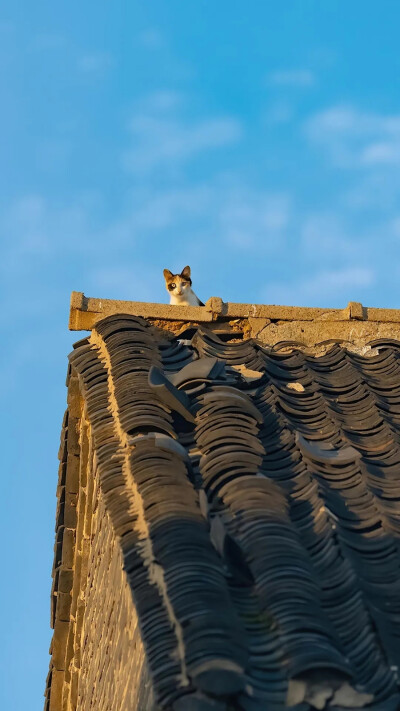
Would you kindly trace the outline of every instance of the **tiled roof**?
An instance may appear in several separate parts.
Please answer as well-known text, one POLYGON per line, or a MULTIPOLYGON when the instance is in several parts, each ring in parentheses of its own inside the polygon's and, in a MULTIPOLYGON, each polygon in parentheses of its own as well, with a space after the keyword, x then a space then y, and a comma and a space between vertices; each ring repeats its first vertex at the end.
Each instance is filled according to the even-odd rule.
POLYGON ((269 349, 231 333, 218 336, 204 327, 192 328, 172 339, 140 317, 115 314, 95 324, 90 338, 79 341, 70 357, 71 368, 79 374, 94 441, 104 499, 120 542, 159 706, 176 711, 281 710, 288 704, 298 709, 360 707, 391 711, 399 708, 397 673, 400 656, 400 437, 400 342, 376 342, 367 358, 336 346, 318 358, 292 347, 269 349))

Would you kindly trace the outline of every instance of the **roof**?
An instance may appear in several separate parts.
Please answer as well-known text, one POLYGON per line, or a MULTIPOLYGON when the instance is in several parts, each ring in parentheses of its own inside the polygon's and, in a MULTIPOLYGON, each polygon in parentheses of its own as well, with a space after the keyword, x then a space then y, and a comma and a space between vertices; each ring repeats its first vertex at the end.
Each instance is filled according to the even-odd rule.
POLYGON ((400 702, 397 678, 400 653, 399 479, 400 475, 400 342, 375 340, 366 357, 335 345, 319 358, 293 346, 266 347, 231 330, 217 334, 205 326, 190 326, 177 337, 134 315, 117 313, 95 323, 90 337, 78 342, 70 356, 71 370, 79 375, 98 461, 102 491, 122 550, 125 567, 139 619, 156 696, 161 708, 177 711, 282 709, 288 704, 297 709, 366 707, 384 711, 396 711, 400 702))
POLYGON ((212 297, 201 307, 115 300, 87 297, 81 292, 72 292, 68 327, 72 330, 91 330, 97 322, 110 315, 127 314, 144 317, 152 324, 177 335, 189 326, 202 325, 215 332, 225 331, 239 332, 241 337, 254 338, 270 346, 290 342, 317 355, 324 353, 336 342, 355 352, 363 353, 369 348, 368 343, 377 339, 400 339, 400 309, 390 309, 367 307, 358 302, 351 302, 344 308, 330 308, 302 307, 224 302, 220 297, 212 297))

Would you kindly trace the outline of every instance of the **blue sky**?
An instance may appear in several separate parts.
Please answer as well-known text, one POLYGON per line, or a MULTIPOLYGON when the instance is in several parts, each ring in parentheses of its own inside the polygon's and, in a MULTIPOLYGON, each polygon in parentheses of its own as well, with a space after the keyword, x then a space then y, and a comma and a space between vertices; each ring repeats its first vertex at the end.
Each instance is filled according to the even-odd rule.
POLYGON ((372 306, 399 307, 400 297, 400 55, 398 47, 399 5, 393 0, 334 0, 246 1, 118 0, 101 2, 4 0, 0 12, 0 149, 3 169, 0 175, 1 286, 4 301, 0 316, 3 339, 0 375, 2 395, 2 541, 7 570, 0 590, 3 634, 0 692, 1 708, 40 710, 48 662, 50 589, 59 431, 65 403, 66 355, 79 335, 67 332, 70 291, 75 289, 95 297, 166 301, 161 269, 179 270, 188 263, 192 268, 195 290, 204 301, 212 294, 233 301, 344 307, 350 299, 372 306))

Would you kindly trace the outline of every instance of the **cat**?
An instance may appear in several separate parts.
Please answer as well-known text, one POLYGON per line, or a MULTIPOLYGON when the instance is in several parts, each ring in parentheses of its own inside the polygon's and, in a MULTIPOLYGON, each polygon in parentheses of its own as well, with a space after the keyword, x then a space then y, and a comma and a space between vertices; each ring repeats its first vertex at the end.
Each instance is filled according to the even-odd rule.
POLYGON ((177 305, 204 306, 192 289, 191 271, 189 266, 185 266, 180 274, 174 274, 169 270, 165 268, 163 272, 166 284, 166 288, 170 295, 170 304, 177 305))

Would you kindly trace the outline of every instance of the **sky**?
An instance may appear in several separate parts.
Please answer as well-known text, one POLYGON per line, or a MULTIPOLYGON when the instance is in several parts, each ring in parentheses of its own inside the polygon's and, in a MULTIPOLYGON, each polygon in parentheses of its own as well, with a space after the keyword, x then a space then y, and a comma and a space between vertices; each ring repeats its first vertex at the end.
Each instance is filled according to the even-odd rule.
POLYGON ((400 304, 400 56, 398 41, 400 10, 398 0, 245 0, 151 0, 53 1, 3 0, 0 9, 0 146, 1 334, 0 366, 2 451, 0 532, 5 563, 0 602, 3 617, 0 656, 0 707, 11 711, 42 710, 50 638, 49 601, 53 552, 59 434, 66 401, 65 376, 70 345, 82 336, 67 330, 70 292, 74 289, 92 297, 167 301, 161 270, 179 271, 189 263, 195 291, 203 301, 214 295, 230 301, 342 308, 352 299, 368 306, 397 308, 400 304))

